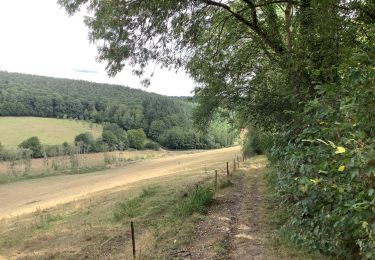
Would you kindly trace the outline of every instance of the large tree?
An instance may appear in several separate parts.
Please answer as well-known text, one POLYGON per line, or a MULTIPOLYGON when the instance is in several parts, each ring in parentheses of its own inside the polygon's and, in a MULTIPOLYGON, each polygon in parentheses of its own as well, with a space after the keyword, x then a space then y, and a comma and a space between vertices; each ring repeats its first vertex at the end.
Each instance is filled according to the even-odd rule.
POLYGON ((347 26, 357 14, 373 20, 373 5, 371 1, 307 0, 135 0, 95 1, 91 0, 58 0, 71 15, 83 7, 87 8, 89 14, 84 21, 90 29, 90 40, 98 44, 99 60, 106 62, 109 75, 114 75, 123 69, 127 62, 137 75, 143 75, 148 64, 153 61, 165 67, 186 68, 199 84, 195 92, 205 100, 201 103, 200 118, 209 117, 219 105, 231 107, 235 104, 248 110, 250 102, 262 117, 265 113, 270 121, 278 121, 293 120, 282 112, 287 109, 298 110, 298 103, 317 94, 314 86, 320 83, 337 81, 337 66, 342 56, 340 52, 348 44, 353 45, 360 38, 369 38, 365 31, 360 31, 361 35, 354 36, 347 26), (267 99, 272 101, 272 107, 260 101, 267 99))
POLYGON ((294 240, 311 248, 341 257, 368 258, 375 257, 375 220, 373 163, 375 126, 374 119, 375 92, 374 88, 375 32, 375 4, 373 0, 117 0, 108 1, 88 0, 58 0, 71 15, 85 6, 89 13, 85 22, 90 29, 90 39, 98 44, 99 60, 107 62, 108 75, 114 75, 128 64, 134 67, 134 73, 143 76, 147 65, 153 62, 169 68, 185 68, 198 84, 196 91, 200 105, 195 112, 198 123, 205 125, 216 111, 235 114, 244 125, 251 124, 270 134, 273 145, 268 157, 275 167, 279 194, 288 209, 290 229, 294 240))

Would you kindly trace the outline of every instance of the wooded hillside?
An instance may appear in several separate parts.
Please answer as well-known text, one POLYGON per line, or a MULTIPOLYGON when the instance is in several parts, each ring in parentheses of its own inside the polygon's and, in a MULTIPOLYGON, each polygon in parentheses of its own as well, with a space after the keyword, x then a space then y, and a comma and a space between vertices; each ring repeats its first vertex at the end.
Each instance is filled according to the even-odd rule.
MULTIPOLYGON (((118 85, 101 84, 78 80, 61 79, 16 73, 0 72, 0 116, 30 116, 60 118, 72 118, 100 123, 108 122, 117 124, 125 130, 143 128, 148 137, 167 147, 175 149, 208 148, 226 146, 233 142, 233 135, 228 127, 224 127, 223 131, 211 131, 215 134, 203 133, 199 133, 193 130, 191 115, 194 104, 177 97, 168 97, 140 90, 118 85)), ((222 128, 222 125, 216 127, 222 128)))

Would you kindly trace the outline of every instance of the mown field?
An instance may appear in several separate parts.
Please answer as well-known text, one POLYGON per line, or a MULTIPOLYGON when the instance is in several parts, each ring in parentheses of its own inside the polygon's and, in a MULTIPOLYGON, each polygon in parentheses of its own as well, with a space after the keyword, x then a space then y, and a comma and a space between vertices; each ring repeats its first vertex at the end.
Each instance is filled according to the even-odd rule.
MULTIPOLYGON (((259 249, 252 254, 260 254, 269 260, 284 259, 325 259, 320 257, 312 257, 299 250, 286 247, 275 239, 274 228, 269 221, 272 213, 264 194, 263 170, 266 162, 264 156, 257 156, 240 165, 240 169, 233 171, 233 166, 230 162, 230 177, 226 176, 225 161, 236 154, 231 150, 216 161, 209 155, 211 159, 206 162, 204 170, 195 163, 188 165, 177 164, 177 168, 168 168, 176 173, 141 180, 101 191, 84 198, 50 208, 40 208, 33 213, 0 220, 0 259, 132 259, 132 247, 129 227, 130 221, 134 221, 137 259, 196 259, 251 259, 234 257, 238 250, 231 250, 234 242, 245 246, 254 245, 259 249), (218 169, 218 184, 215 190, 214 169, 218 169), (242 229, 251 222, 257 228, 242 229), (243 233, 249 233, 250 240, 243 237, 243 233), (251 196, 243 196, 244 192, 252 194, 251 196)), ((204 162, 208 154, 201 156, 204 162)), ((33 201, 39 201, 34 196, 33 201)))
POLYGON ((61 144, 65 141, 71 143, 78 134, 85 132, 91 132, 95 138, 100 137, 102 132, 102 126, 94 124, 87 123, 89 122, 66 119, 40 118, 36 117, 0 117, 0 143, 7 148, 15 147, 27 138, 34 136, 38 136, 42 144, 46 144, 50 145, 57 144, 61 144))

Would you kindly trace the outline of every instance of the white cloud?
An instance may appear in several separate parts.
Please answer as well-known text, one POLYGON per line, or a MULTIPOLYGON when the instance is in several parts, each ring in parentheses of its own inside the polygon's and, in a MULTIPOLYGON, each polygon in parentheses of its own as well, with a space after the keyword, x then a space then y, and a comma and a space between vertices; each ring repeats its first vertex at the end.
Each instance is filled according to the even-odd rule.
MULTIPOLYGON (((114 78, 109 78, 105 71, 105 64, 98 63, 94 60, 97 54, 96 47, 88 41, 88 31, 83 22, 83 16, 80 14, 70 17, 59 7, 55 1, 47 0, 0 0, 0 32, 1 36, 0 47, 0 61, 2 70, 40 75, 87 80, 95 82, 100 82, 124 85, 135 88, 143 88, 139 79, 131 74, 131 68, 126 68, 114 78), (98 73, 81 73, 85 71, 98 73)), ((171 71, 156 69, 151 86, 146 91, 175 96, 190 95, 195 83, 183 72, 176 73, 171 71)))

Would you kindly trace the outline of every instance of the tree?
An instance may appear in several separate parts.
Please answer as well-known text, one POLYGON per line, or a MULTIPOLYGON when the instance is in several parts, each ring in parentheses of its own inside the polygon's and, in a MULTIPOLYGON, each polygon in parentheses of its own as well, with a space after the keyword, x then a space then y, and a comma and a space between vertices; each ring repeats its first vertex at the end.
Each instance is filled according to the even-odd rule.
POLYGON ((132 129, 127 132, 127 136, 129 143, 129 147, 137 149, 142 149, 146 140, 146 136, 143 130, 144 129, 132 129))
POLYGON ((82 148, 84 153, 91 151, 94 146, 95 146, 95 140, 93 135, 89 132, 85 132, 80 134, 75 137, 75 144, 81 146, 81 148, 82 148))
POLYGON ((87 146, 93 145, 95 141, 94 137, 93 137, 92 133, 88 132, 87 132, 79 134, 75 138, 75 143, 82 143, 87 146))
POLYGON ((113 132, 109 131, 104 131, 102 134, 102 141, 107 144, 109 149, 111 150, 115 150, 118 149, 118 145, 119 141, 117 137, 113 132))
MULTIPOLYGON (((195 112, 196 123, 205 128, 216 112, 224 113, 231 119, 234 114, 242 126, 252 125, 272 138, 272 147, 269 159, 274 167, 277 191, 289 215, 287 223, 293 240, 311 248, 341 258, 375 258, 374 228, 373 182, 374 126, 375 84, 374 65, 375 55, 375 4, 373 0, 235 0, 231 1, 211 0, 167 0, 131 1, 58 0, 71 14, 87 3, 92 15, 86 19, 92 41, 99 43, 99 59, 107 62, 108 75, 113 75, 122 70, 126 63, 135 64, 134 73, 142 75, 147 64, 154 62, 166 67, 184 67, 199 85, 195 91, 198 96, 199 105, 195 112)), ((185 138, 183 132, 171 130, 167 140, 176 143, 185 138)), ((212 144, 212 138, 208 135, 205 140, 212 144)))
POLYGON ((35 158, 41 157, 42 155, 42 146, 38 137, 34 136, 27 139, 21 143, 19 145, 20 148, 26 149, 30 149, 32 152, 32 156, 35 158))
POLYGON ((166 130, 166 126, 164 122, 165 121, 159 120, 153 120, 149 128, 149 131, 148 136, 150 136, 154 140, 158 140, 159 136, 166 130))

